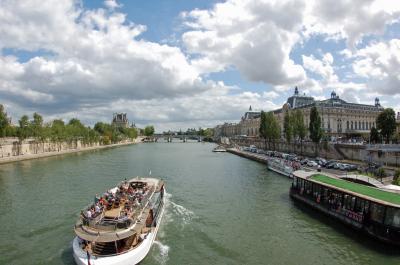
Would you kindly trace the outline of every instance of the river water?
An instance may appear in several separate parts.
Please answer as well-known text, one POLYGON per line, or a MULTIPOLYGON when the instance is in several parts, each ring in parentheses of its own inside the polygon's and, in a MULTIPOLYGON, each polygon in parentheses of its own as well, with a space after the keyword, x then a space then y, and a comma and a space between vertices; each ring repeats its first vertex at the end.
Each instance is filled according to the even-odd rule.
POLYGON ((92 201, 95 194, 103 192, 125 178, 138 175, 147 175, 151 169, 152 175, 165 178, 168 194, 168 202, 157 240, 142 264, 270 264, 274 265, 323 264, 400 264, 400 251, 386 247, 335 222, 324 216, 295 204, 288 196, 290 180, 284 177, 268 171, 264 165, 227 153, 212 153, 213 144, 197 143, 156 143, 127 146, 117 148, 0 165, 0 264, 73 264, 71 242, 74 236, 73 226, 81 209, 92 201))

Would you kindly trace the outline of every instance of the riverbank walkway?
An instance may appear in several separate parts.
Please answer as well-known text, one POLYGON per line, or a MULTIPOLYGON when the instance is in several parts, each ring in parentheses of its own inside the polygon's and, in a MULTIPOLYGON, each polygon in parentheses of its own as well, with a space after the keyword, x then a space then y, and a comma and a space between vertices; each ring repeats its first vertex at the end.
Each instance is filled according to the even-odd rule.
POLYGON ((20 161, 36 159, 49 157, 67 154, 82 152, 96 150, 111 148, 122 146, 135 144, 140 143, 142 138, 136 138, 135 141, 130 142, 126 142, 114 144, 106 145, 95 146, 82 148, 64 150, 60 151, 54 151, 35 154, 29 154, 14 156, 0 158, 0 164, 3 164, 16 162, 20 161))

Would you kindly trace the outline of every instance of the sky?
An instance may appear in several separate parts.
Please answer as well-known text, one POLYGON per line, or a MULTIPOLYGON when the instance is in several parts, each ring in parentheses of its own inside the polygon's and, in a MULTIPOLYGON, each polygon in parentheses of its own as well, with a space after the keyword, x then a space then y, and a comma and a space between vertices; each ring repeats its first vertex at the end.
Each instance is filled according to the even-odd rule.
POLYGON ((89 126, 99 121, 110 122, 114 112, 124 112, 138 127, 153 124, 157 131, 204 127, 211 127, 226 122, 237 122, 248 108, 265 111, 280 108, 293 93, 296 85, 300 91, 317 99, 328 98, 333 90, 345 101, 372 105, 377 96, 382 105, 400 111, 400 1, 388 0, 229 0, 225 1, 203 0, 148 1, 84 0, 0 0, 0 100, 15 124, 23 114, 40 113, 47 122, 58 117, 67 120, 77 118, 89 126))

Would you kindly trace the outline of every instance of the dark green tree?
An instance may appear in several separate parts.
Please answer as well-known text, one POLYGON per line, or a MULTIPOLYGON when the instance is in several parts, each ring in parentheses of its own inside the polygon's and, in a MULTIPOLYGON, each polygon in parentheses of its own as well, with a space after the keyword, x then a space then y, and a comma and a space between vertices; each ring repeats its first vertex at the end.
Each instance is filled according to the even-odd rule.
POLYGON ((321 118, 316 107, 315 106, 311 108, 310 117, 309 130, 310 134, 310 138, 315 144, 315 152, 317 155, 318 149, 318 145, 323 135, 323 131, 321 125, 321 118))
POLYGON ((0 137, 5 137, 7 134, 7 130, 9 126, 9 120, 6 113, 4 108, 3 105, 0 104, 0 137))
POLYGON ((32 136, 36 138, 37 140, 41 138, 43 131, 43 120, 42 116, 35 112, 33 115, 33 119, 31 122, 30 127, 31 125, 32 136))
POLYGON ((376 120, 377 129, 379 130, 381 135, 385 138, 386 143, 389 143, 391 137, 394 133, 396 129, 396 122, 395 113, 393 109, 391 108, 386 108, 384 111, 379 114, 376 120))
POLYGON ((150 126, 146 126, 144 130, 144 135, 147 136, 151 136, 153 135, 155 130, 153 126, 151 124, 150 126))
POLYGON ((374 127, 372 127, 370 131, 370 143, 374 143, 375 144, 379 142, 380 140, 380 138, 378 130, 374 127))
POLYGON ((303 142, 306 136, 307 130, 306 126, 305 126, 303 114, 299 109, 297 109, 294 114, 293 117, 293 131, 294 137, 298 137, 299 141, 300 140, 301 153, 302 155, 303 147, 303 142))
POLYGON ((292 122, 293 120, 288 110, 286 110, 284 118, 284 133, 287 145, 290 146, 291 141, 293 136, 293 126, 292 122))
POLYGON ((280 127, 278 122, 272 112, 267 112, 266 115, 265 119, 266 125, 266 135, 268 140, 273 143, 273 150, 275 150, 275 141, 280 138, 280 127))
POLYGON ((50 140, 58 144, 58 151, 60 151, 62 142, 66 140, 67 138, 66 130, 64 121, 60 119, 54 119, 51 125, 50 134, 50 140))
POLYGON ((263 111, 261 111, 260 122, 259 134, 264 140, 265 149, 267 149, 267 130, 266 117, 266 113, 263 111))
POLYGON ((18 136, 18 137, 20 141, 21 142, 25 139, 31 136, 29 122, 29 118, 27 115, 23 115, 19 121, 18 136))

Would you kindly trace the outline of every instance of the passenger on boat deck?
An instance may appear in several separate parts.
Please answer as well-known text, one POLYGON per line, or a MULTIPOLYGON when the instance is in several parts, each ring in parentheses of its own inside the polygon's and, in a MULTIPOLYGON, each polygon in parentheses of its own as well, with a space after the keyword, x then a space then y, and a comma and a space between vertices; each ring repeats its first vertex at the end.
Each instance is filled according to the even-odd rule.
POLYGON ((101 209, 98 203, 96 203, 95 207, 95 211, 96 213, 100 213, 101 211, 101 209))
POLYGON ((94 198, 94 203, 96 204, 100 199, 97 193, 96 196, 94 198))
POLYGON ((86 217, 90 219, 92 217, 92 213, 90 209, 88 209, 86 213, 86 217))

